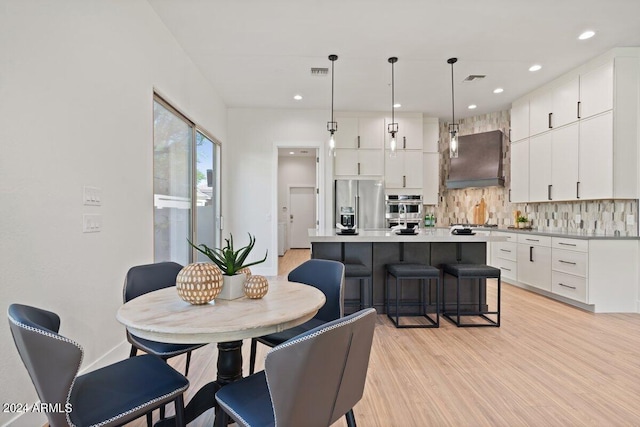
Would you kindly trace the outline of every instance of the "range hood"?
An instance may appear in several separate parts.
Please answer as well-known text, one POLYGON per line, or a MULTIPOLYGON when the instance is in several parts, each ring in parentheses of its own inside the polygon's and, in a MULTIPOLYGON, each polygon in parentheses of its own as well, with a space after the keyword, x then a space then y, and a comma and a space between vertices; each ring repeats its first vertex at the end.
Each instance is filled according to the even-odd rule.
POLYGON ((504 186, 504 180, 502 168, 502 149, 503 133, 499 130, 458 137, 458 157, 450 159, 450 167, 446 187, 451 189, 473 187, 504 186))

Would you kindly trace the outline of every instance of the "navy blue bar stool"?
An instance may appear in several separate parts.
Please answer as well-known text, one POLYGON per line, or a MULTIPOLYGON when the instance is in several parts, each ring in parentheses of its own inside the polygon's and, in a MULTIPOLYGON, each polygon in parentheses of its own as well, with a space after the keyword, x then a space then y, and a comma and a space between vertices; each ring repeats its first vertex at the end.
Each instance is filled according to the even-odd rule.
POLYGON ((440 273, 439 269, 425 264, 415 263, 395 263, 386 265, 385 292, 385 310, 389 318, 397 328, 439 328, 440 297, 440 273), (420 279, 419 302, 402 301, 402 290, 403 280, 420 279), (429 323, 421 323, 401 324, 400 317, 424 317, 429 323), (400 313, 400 309, 407 306, 419 306, 419 312, 400 313), (389 278, 392 277, 395 279, 395 298, 391 301, 389 278), (433 281, 435 281, 436 289, 436 299, 435 304, 432 304, 431 297, 431 286, 433 281), (435 305, 435 316, 427 314, 426 305, 435 305), (394 310, 392 314, 390 303, 393 302, 394 310), (428 298, 426 302, 424 300, 424 295, 426 291, 428 298))

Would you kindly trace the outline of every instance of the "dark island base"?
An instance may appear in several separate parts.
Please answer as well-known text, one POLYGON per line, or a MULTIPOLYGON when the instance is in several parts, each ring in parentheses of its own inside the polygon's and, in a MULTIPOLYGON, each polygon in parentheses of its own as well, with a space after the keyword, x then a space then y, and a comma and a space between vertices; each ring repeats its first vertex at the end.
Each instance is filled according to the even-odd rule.
MULTIPOLYGON (((455 263, 486 264, 486 242, 476 242, 453 243, 445 242, 396 242, 392 243, 340 242, 312 242, 312 258, 336 260, 346 263, 361 263, 372 269, 373 291, 373 305, 379 313, 386 313, 384 289, 386 271, 385 264, 404 262, 426 264, 439 268, 444 263, 455 263)), ((483 280, 478 288, 477 284, 468 280, 461 280, 461 309, 476 310, 480 307, 486 307, 486 286, 483 280)), ((417 303, 419 299, 419 280, 406 280, 402 287, 402 301, 417 303)), ((447 309, 455 311, 456 290, 455 278, 447 276, 447 283, 443 290, 447 309)), ((345 288, 345 299, 359 299, 358 279, 346 279, 345 288)), ((426 296, 425 300, 435 301, 435 286, 432 286, 431 296, 426 296)), ((390 297, 394 299, 393 278, 390 279, 390 297)), ((415 312, 415 307, 407 307, 400 312, 415 312)), ((364 295, 366 303, 371 300, 369 295, 364 295)), ((435 312, 435 307, 430 307, 427 311, 435 312)), ((441 273, 440 280, 443 283, 441 273)))

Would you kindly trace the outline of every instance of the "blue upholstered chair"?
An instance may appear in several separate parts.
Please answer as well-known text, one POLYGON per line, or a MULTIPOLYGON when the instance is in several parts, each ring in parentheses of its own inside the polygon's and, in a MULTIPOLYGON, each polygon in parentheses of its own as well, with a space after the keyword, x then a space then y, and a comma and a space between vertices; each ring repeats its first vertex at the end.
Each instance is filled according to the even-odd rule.
MULTIPOLYGON (((173 286, 176 284, 176 278, 183 266, 174 262, 161 262, 159 263, 136 266, 132 267, 127 273, 125 280, 123 292, 123 301, 126 302, 145 294, 153 291, 173 286)), ((127 331, 127 340, 132 344, 130 355, 132 357, 136 355, 138 349, 166 360, 175 356, 181 355, 186 353, 186 359, 185 376, 188 376, 191 354, 192 351, 203 346, 205 344, 174 344, 158 342, 145 339, 133 335, 127 331)))
POLYGON ((340 418, 346 416, 348 427, 356 427, 352 408, 362 397, 364 389, 376 319, 376 309, 368 308, 310 330, 271 349, 266 357, 264 370, 225 386, 216 393, 216 399, 224 413, 221 425, 227 425, 225 417, 229 416, 240 426, 281 426, 328 427, 340 418))
POLYGON ((326 300, 325 304, 312 319, 296 327, 272 334, 252 339, 250 355, 250 374, 254 374, 257 345, 257 341, 270 347, 274 347, 300 334, 325 323, 342 317, 344 313, 344 300, 343 291, 345 272, 344 265, 337 261, 318 259, 311 259, 303 263, 288 274, 288 281, 297 282, 313 286, 325 293, 326 300))
POLYGON ((175 401, 177 425, 184 425, 184 408, 183 393, 189 386, 188 380, 156 356, 147 355, 131 358, 76 377, 83 358, 83 351, 79 344, 58 334, 60 323, 60 317, 52 312, 24 305, 11 304, 8 311, 9 323, 15 344, 35 387, 41 402, 53 405, 63 410, 47 412, 50 427, 75 426, 117 426, 139 417, 171 401, 175 401))

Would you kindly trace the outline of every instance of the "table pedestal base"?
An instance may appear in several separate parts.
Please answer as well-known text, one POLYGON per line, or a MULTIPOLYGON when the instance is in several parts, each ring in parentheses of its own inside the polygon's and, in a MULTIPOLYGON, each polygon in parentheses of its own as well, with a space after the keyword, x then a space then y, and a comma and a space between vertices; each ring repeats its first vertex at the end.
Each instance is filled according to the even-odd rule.
MULTIPOLYGON (((185 423, 189 423, 206 411, 212 408, 216 408, 216 412, 214 426, 221 427, 221 417, 217 415, 217 411, 220 411, 215 399, 215 394, 219 389, 225 385, 238 380, 242 378, 242 346, 243 342, 241 341, 222 342, 218 343, 217 376, 216 381, 204 385, 193 397, 185 407, 185 423)), ((158 427, 175 427, 175 417, 170 417, 159 421, 153 426, 158 427)))

